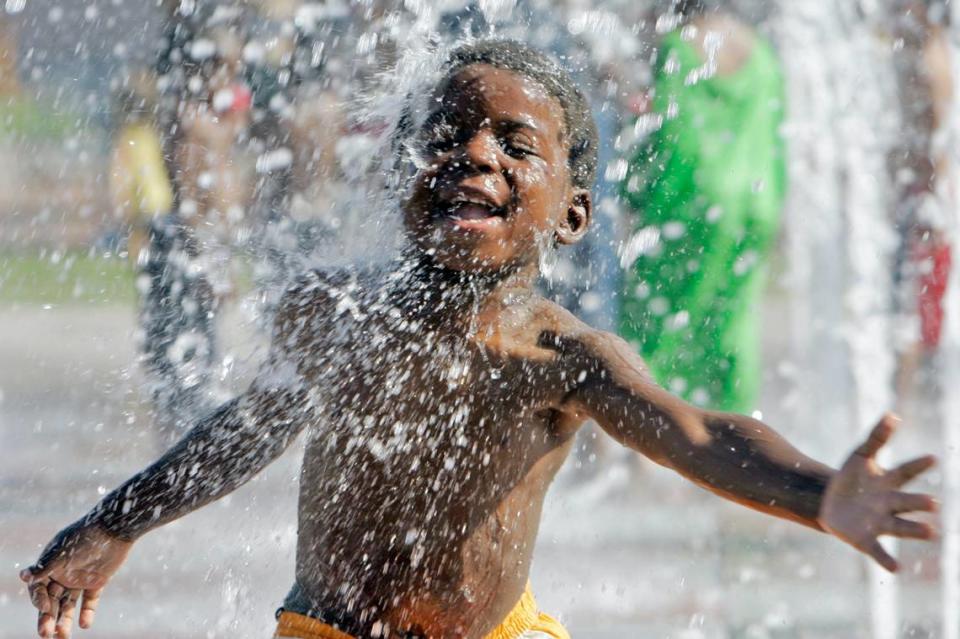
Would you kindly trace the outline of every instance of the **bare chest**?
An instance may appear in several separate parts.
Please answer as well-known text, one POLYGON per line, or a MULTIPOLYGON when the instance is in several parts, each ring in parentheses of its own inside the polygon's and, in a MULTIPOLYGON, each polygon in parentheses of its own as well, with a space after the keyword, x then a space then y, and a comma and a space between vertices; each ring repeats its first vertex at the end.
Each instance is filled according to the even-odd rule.
POLYGON ((345 319, 316 332, 311 350, 326 355, 305 363, 302 373, 324 398, 324 407, 308 443, 301 482, 298 581, 335 608, 343 603, 343 594, 323 593, 325 583, 350 584, 359 605, 381 610, 396 623, 442 628, 502 617, 515 602, 524 586, 546 489, 567 454, 575 429, 562 411, 564 380, 552 357, 537 347, 537 330, 506 335, 481 329, 459 334, 445 334, 381 320, 366 322, 345 319))
POLYGON ((558 394, 544 389, 542 367, 467 340, 396 336, 381 340, 374 338, 352 350, 319 377, 327 395, 326 422, 320 429, 334 442, 330 450, 345 460, 360 460, 365 473, 376 465, 394 484, 415 485, 429 478, 435 483, 445 475, 460 476, 460 482, 484 483, 493 474, 509 478, 525 471, 538 458, 555 445, 558 394))

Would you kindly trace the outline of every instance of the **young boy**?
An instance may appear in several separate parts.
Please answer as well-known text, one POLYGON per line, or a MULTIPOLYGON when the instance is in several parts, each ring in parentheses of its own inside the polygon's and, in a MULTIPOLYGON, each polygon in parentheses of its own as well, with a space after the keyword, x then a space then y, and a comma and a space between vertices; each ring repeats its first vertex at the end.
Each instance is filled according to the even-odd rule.
POLYGON ((403 209, 408 246, 394 269, 372 274, 310 274, 287 294, 277 318, 271 363, 244 394, 211 414, 159 460, 106 497, 92 512, 54 537, 36 564, 21 573, 39 613, 39 635, 68 637, 79 602, 81 627, 90 627, 101 592, 139 536, 231 492, 276 458, 305 426, 310 428, 301 477, 296 581, 280 612, 276 637, 568 637, 557 623, 538 611, 527 584, 542 502, 583 421, 593 419, 615 439, 728 499, 835 535, 894 571, 897 565, 876 540, 880 534, 929 540, 932 527, 898 517, 902 512, 935 510, 931 496, 899 492, 899 487, 934 464, 928 456, 885 472, 874 458, 894 430, 894 419, 886 416, 838 472, 800 454, 765 425, 744 416, 700 411, 656 387, 625 341, 590 328, 534 291, 542 251, 583 238, 590 220, 596 140, 587 105, 566 74, 544 56, 518 43, 486 40, 454 51, 415 140, 422 161, 403 209))

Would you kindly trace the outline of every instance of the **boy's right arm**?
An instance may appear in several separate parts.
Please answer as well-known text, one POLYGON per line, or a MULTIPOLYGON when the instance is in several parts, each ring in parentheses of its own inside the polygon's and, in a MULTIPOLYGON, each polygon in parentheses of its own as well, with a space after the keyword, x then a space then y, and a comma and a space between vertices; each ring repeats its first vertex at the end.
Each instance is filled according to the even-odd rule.
MULTIPOLYGON (((247 392, 210 414, 158 460, 106 496, 89 514, 57 534, 44 550, 37 563, 21 572, 21 578, 29 584, 31 600, 40 612, 38 631, 41 636, 69 637, 75 609, 81 597, 80 627, 89 627, 103 586, 121 565, 133 542, 145 533, 182 516, 235 490, 279 456, 301 431, 314 407, 314 395, 300 378, 293 363, 276 364, 286 359, 275 354, 292 349, 300 341, 281 312, 274 341, 274 357, 247 392)), ((296 314, 301 307, 286 305, 296 314)))
POLYGON ((240 397, 222 406, 202 421, 157 461, 112 492, 84 519, 86 523, 98 525, 113 536, 126 541, 133 541, 150 530, 180 517, 221 497, 242 485, 280 455, 300 431, 305 421, 302 411, 310 409, 306 394, 301 388, 254 388, 240 397))
POLYGON ((101 589, 123 562, 133 542, 148 531, 187 514, 241 486, 282 453, 303 427, 302 411, 310 409, 306 393, 299 389, 261 389, 255 387, 241 397, 224 405, 201 422, 158 460, 109 494, 87 515, 55 536, 36 563, 21 573, 21 578, 29 584, 31 599, 40 612, 38 632, 43 636, 51 636, 55 626, 58 636, 68 636, 74 609, 83 591, 80 626, 90 626, 101 589))

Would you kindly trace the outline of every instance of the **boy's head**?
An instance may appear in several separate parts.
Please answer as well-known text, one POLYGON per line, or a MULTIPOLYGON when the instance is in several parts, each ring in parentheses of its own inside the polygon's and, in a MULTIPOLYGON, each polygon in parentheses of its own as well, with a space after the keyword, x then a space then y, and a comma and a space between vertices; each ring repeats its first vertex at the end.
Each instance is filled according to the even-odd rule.
POLYGON ((568 74, 546 56, 529 47, 513 41, 485 40, 458 48, 450 56, 418 130, 413 133, 420 167, 405 209, 405 226, 413 241, 442 266, 461 271, 492 272, 535 262, 543 249, 553 245, 575 243, 586 233, 591 217, 591 188, 596 167, 597 133, 588 105, 568 74))

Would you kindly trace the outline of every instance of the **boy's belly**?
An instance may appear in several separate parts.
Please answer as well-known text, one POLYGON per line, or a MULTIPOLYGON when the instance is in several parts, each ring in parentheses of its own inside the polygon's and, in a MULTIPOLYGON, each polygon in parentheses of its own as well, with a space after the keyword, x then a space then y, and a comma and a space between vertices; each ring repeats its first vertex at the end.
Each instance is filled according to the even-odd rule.
POLYGON ((353 635, 371 635, 372 624, 378 621, 396 629, 431 637, 481 637, 505 618, 521 596, 526 584, 545 491, 570 446, 563 445, 548 453, 508 490, 483 490, 493 479, 482 477, 453 489, 447 484, 434 493, 429 484, 410 484, 384 475, 382 485, 368 474, 363 479, 341 475, 335 485, 327 481, 308 481, 313 473, 305 466, 301 495, 296 585, 302 601, 310 602, 311 610, 294 610, 336 622, 353 635), (341 490, 333 503, 331 492, 343 487, 345 481, 357 490, 341 490))
MULTIPOLYGON (((458 637, 482 636, 504 618, 522 594, 527 581, 535 534, 509 534, 488 530, 501 525, 496 521, 460 539, 423 538, 403 550, 381 551, 377 548, 389 547, 396 534, 385 526, 383 535, 368 535, 365 543, 361 533, 340 538, 346 543, 331 542, 317 549, 301 542, 298 554, 297 581, 303 600, 311 602, 311 613, 334 620, 350 628, 351 635, 369 636, 371 624, 378 621, 393 628, 431 637, 453 636, 458 637)), ((301 541, 307 541, 309 530, 301 530, 301 541)))

